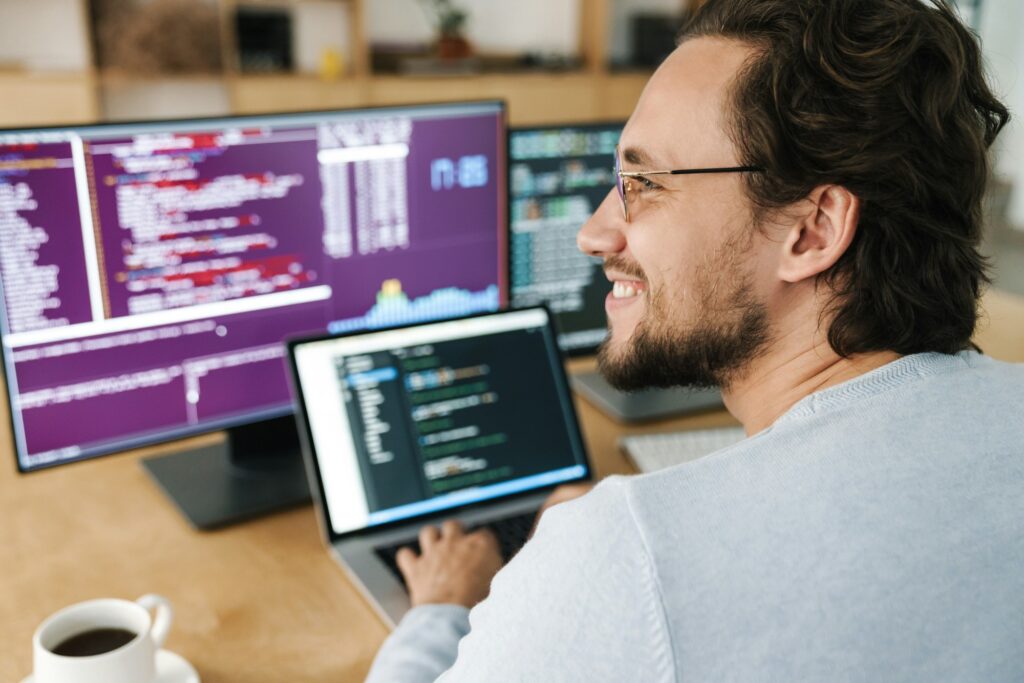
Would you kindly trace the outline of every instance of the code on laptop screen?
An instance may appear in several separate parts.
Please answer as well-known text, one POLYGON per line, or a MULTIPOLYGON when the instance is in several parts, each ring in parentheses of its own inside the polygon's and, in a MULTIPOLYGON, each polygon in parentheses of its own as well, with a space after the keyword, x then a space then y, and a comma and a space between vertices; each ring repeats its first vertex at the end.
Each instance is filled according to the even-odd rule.
MULTIPOLYGON (((581 477, 585 470, 562 376, 551 369, 555 343, 546 324, 492 332, 446 334, 392 348, 375 348, 323 354, 332 374, 329 382, 313 380, 318 388, 303 387, 327 497, 332 498, 331 470, 358 473, 359 495, 335 495, 330 510, 336 532, 378 524, 581 477), (338 459, 348 460, 344 468, 332 468, 338 459), (327 392, 331 399, 311 405, 327 392)), ((476 323, 486 318, 456 322, 476 323)))

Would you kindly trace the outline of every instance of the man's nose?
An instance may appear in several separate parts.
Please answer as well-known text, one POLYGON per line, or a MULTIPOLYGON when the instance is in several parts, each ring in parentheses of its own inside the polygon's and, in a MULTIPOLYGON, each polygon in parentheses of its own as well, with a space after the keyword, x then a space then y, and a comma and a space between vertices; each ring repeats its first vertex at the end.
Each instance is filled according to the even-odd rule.
POLYGON ((581 228, 577 235, 577 246, 583 252, 591 256, 604 257, 621 252, 625 247, 625 239, 621 228, 625 222, 621 206, 621 201, 616 190, 612 188, 591 217, 581 228))

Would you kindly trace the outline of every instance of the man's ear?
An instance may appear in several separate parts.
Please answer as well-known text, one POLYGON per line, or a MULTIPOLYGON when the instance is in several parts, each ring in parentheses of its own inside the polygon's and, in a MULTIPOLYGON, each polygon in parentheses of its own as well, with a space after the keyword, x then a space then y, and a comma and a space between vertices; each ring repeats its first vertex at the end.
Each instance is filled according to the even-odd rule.
POLYGON ((805 201, 800 203, 801 209, 808 207, 790 227, 785 237, 779 262, 778 276, 785 282, 796 283, 817 276, 831 268, 848 249, 857 230, 860 213, 860 199, 844 187, 837 185, 823 185, 814 189, 805 201))

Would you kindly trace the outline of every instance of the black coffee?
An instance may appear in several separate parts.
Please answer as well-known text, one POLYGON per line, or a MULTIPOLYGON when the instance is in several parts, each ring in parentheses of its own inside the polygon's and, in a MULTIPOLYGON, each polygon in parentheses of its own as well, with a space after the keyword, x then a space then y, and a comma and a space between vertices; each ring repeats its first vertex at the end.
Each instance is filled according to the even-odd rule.
POLYGON ((116 628, 99 628, 80 633, 65 640, 52 649, 52 652, 58 655, 73 657, 80 657, 97 655, 109 652, 124 646, 133 640, 137 634, 128 630, 116 628))

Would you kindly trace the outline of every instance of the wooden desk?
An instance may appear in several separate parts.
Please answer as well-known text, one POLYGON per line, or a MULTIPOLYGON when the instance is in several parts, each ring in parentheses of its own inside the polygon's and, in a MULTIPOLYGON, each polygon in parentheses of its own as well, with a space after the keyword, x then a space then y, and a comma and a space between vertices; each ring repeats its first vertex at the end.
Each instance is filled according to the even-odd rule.
MULTIPOLYGON (((212 533, 195 533, 144 473, 138 461, 142 456, 217 441, 214 435, 166 447, 146 449, 21 476, 16 473, 6 422, 0 437, 0 649, 0 681, 18 681, 31 671, 31 636, 39 623, 58 608, 86 599, 111 596, 132 599, 151 591, 171 598, 177 614, 166 646, 188 658, 196 667, 205 683, 240 681, 254 683, 357 681, 363 678, 387 630, 326 553, 310 506, 212 533)), ((632 471, 616 447, 620 434, 720 426, 736 423, 724 411, 627 429, 611 420, 582 400, 576 399, 584 434, 599 476, 632 471)), ((989 319, 979 332, 978 342, 990 355, 1007 360, 1024 361, 1024 299, 994 291, 985 298, 989 319)), ((593 361, 573 362, 573 368, 582 369, 593 361)))

